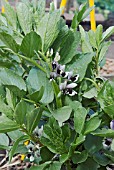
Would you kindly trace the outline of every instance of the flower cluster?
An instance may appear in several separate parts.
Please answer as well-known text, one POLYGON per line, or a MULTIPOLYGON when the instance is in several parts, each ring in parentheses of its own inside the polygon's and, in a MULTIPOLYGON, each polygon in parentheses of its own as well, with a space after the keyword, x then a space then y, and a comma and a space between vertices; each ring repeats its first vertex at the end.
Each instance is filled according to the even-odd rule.
MULTIPOLYGON (((26 145, 28 151, 26 155, 25 159, 30 162, 34 162, 35 158, 41 157, 40 156, 40 148, 39 144, 35 145, 37 144, 34 144, 31 140, 28 145, 26 145)), ((43 130, 43 126, 39 127, 41 128, 36 127, 33 133, 34 133, 35 136, 40 138, 42 136, 43 130)))
POLYGON ((25 159, 30 162, 34 162, 35 158, 41 157, 40 156, 40 148, 38 144, 36 145, 30 141, 29 145, 26 146, 28 151, 27 155, 26 155, 25 159))
POLYGON ((65 65, 62 65, 57 62, 60 60, 60 56, 58 52, 57 51, 54 61, 52 63, 52 72, 50 74, 50 81, 52 81, 56 79, 54 78, 60 77, 64 79, 64 82, 59 85, 59 87, 61 91, 63 94, 67 94, 71 96, 74 96, 76 94, 78 93, 73 89, 78 85, 74 82, 78 82, 77 81, 79 77, 79 75, 77 74, 75 75, 74 76, 72 71, 68 72, 65 71, 65 65))

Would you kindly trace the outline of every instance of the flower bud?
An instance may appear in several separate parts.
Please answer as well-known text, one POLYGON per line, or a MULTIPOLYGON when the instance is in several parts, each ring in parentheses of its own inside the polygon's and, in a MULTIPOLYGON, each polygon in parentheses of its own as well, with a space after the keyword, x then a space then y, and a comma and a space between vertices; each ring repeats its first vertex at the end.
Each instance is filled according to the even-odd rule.
POLYGON ((54 80, 57 76, 58 75, 54 72, 51 72, 50 75, 50 81, 54 80))
POLYGON ((53 54, 53 49, 51 48, 50 52, 50 56, 54 55, 53 54))
POLYGON ((64 90, 65 89, 67 85, 67 81, 65 81, 65 82, 60 84, 59 86, 60 90, 64 90))
POLYGON ((110 123, 110 127, 113 131, 114 129, 114 121, 113 119, 110 123))
POLYGON ((57 51, 54 59, 55 61, 59 61, 60 60, 60 56, 58 52, 57 51))

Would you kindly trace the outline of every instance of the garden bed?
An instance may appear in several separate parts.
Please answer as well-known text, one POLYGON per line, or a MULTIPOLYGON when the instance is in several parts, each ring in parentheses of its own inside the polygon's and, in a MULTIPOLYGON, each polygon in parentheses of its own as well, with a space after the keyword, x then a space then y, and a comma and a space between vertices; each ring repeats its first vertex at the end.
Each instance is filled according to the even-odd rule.
POLYGON ((103 77, 109 78, 113 79, 114 77, 114 59, 111 59, 107 58, 106 60, 106 64, 104 66, 101 70, 100 72, 103 77))

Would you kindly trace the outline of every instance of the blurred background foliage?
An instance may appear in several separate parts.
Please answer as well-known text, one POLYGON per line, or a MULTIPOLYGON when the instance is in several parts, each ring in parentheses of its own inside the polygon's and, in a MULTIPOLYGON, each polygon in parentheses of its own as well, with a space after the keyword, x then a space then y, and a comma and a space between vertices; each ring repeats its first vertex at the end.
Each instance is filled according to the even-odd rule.
MULTIPOLYGON (((112 12, 114 12, 114 0, 95 0, 96 7, 97 7, 103 10, 108 10, 112 12)), ((86 2, 86 0, 77 0, 79 4, 86 2)))

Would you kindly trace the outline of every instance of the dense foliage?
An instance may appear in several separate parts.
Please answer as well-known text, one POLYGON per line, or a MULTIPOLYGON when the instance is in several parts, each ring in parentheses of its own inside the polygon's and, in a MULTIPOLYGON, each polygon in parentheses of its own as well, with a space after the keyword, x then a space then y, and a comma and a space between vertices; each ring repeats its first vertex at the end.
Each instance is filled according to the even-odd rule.
POLYGON ((86 4, 82 6, 81 10, 75 13, 70 29, 61 17, 61 10, 55 10, 52 2, 49 13, 45 13, 45 1, 41 0, 37 1, 33 0, 32 2, 25 1, 20 2, 15 10, 5 1, 3 1, 6 10, 5 13, 0 15, 0 113, 1 111, 0 120, 0 148, 9 150, 9 162, 15 154, 21 154, 25 161, 33 162, 35 164, 30 170, 69 170, 74 169, 81 170, 86 169, 101 170, 105 169, 110 164, 114 163, 114 89, 114 83, 99 76, 100 68, 105 64, 105 55, 111 42, 106 40, 110 35, 114 33, 114 27, 111 27, 103 33, 103 29, 100 24, 95 32, 91 30, 87 33, 79 23, 90 13, 91 9, 86 9, 86 4), (79 25, 79 31, 76 30, 79 25))

